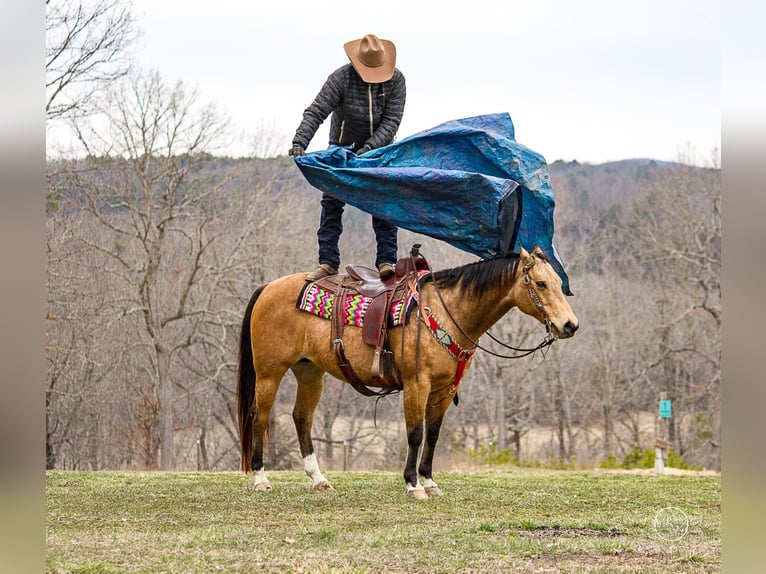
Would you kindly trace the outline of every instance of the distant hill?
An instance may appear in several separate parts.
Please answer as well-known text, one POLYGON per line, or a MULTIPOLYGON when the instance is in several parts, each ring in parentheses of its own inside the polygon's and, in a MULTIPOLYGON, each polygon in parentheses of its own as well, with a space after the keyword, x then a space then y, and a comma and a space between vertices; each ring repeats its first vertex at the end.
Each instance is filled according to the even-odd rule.
POLYGON ((570 162, 557 161, 549 165, 552 177, 554 195, 569 193, 575 197, 571 204, 575 208, 589 210, 596 208, 603 209, 616 205, 627 207, 636 199, 643 184, 647 182, 659 171, 674 166, 673 162, 667 162, 648 159, 630 159, 600 164, 581 164, 576 161, 570 162))
MULTIPOLYGON (((570 221, 592 220, 593 216, 600 213, 615 212, 627 213, 654 177, 661 172, 679 164, 647 158, 636 158, 599 164, 558 161, 549 164, 552 186, 558 211, 566 212, 566 218, 570 221)), ((207 155, 195 169, 194 175, 208 181, 229 177, 236 172, 238 185, 252 186, 264 177, 271 181, 270 192, 275 193, 285 189, 303 205, 310 210, 318 209, 319 192, 308 184, 290 158, 282 157, 268 159, 219 157, 207 155)), ((351 220, 359 219, 361 215, 349 209, 351 220)), ((557 228, 557 232, 565 232, 566 226, 557 228)), ((77 193, 73 189, 67 193, 77 193)), ((355 221, 348 221, 353 226, 355 221)))

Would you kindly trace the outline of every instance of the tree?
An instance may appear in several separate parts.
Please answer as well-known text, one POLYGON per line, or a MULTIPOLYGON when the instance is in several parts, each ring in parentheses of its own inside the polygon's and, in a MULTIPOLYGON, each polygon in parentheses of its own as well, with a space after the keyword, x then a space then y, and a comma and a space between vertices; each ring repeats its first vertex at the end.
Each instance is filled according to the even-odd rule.
POLYGON ((676 450, 682 455, 701 444, 706 445, 711 463, 718 465, 717 446, 720 432, 721 328, 721 203, 720 170, 715 162, 711 168, 699 169, 681 163, 663 171, 647 183, 646 199, 636 204, 631 227, 631 233, 641 265, 640 273, 656 285, 657 357, 654 362, 662 382, 658 390, 667 392, 674 405, 674 415, 670 420, 670 438, 676 450))
POLYGON ((132 422, 134 432, 146 432, 144 465, 175 468, 174 436, 180 427, 205 425, 206 417, 178 408, 177 396, 182 396, 195 413, 209 411, 211 395, 199 389, 200 380, 224 396, 220 380, 232 366, 232 332, 241 318, 232 314, 233 300, 243 297, 237 280, 253 271, 248 248, 255 235, 268 235, 263 229, 279 210, 263 207, 274 195, 266 172, 259 184, 243 192, 240 169, 220 174, 205 168, 216 145, 226 132, 227 122, 212 105, 201 105, 195 90, 187 90, 181 82, 170 87, 156 73, 132 74, 110 89, 90 122, 77 124, 78 139, 88 155, 84 160, 64 163, 65 169, 54 176, 65 183, 67 207, 87 218, 88 230, 72 229, 84 250, 101 255, 100 267, 90 269, 94 277, 113 276, 119 286, 110 293, 111 305, 118 313, 110 319, 132 335, 123 339, 136 395, 144 398, 132 422), (159 462, 151 445, 159 443, 159 462))
POLYGON ((116 0, 96 0, 92 2, 69 2, 65 0, 46 0, 46 118, 49 120, 90 113, 96 96, 104 91, 111 83, 127 74, 129 67, 129 49, 138 37, 130 1, 116 0))

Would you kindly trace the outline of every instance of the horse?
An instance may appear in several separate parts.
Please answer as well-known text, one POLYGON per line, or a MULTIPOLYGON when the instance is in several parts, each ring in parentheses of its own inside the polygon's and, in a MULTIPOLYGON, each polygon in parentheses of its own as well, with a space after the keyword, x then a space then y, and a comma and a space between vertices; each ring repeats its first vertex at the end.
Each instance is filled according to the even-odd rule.
MULTIPOLYGON (((401 384, 408 450, 403 474, 409 498, 421 499, 443 495, 432 475, 432 462, 443 419, 457 389, 460 377, 469 368, 480 337, 514 307, 545 324, 550 341, 572 337, 580 325, 562 290, 562 282, 542 250, 535 246, 531 253, 521 247, 518 252, 434 272, 416 283, 417 316, 407 324, 388 328, 388 337, 401 384), (418 453, 425 437, 425 443, 418 467, 418 453)), ((347 383, 331 344, 331 321, 296 308, 296 302, 306 283, 306 272, 280 277, 256 289, 246 307, 241 330, 237 403, 241 453, 241 470, 246 473, 253 472, 255 490, 271 490, 263 460, 271 410, 281 381, 289 368, 297 379, 297 392, 292 414, 306 473, 311 479, 314 490, 333 490, 320 470, 311 439, 313 415, 322 393, 325 373, 347 383)), ((348 326, 343 341, 345 356, 365 385, 383 390, 393 385, 371 375, 374 348, 363 341, 358 327, 348 326)))

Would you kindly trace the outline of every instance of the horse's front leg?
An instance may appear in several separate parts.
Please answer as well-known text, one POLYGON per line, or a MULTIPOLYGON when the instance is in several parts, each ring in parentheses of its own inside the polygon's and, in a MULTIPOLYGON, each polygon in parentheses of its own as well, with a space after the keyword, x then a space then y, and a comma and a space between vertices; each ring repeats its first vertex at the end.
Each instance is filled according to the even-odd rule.
POLYGON ((418 478, 417 469, 419 451, 423 438, 423 424, 428 394, 427 383, 422 380, 412 380, 404 384, 404 411, 408 445, 408 452, 404 475, 409 497, 417 499, 427 499, 428 495, 418 478))
POLYGON ((323 373, 313 365, 293 369, 298 381, 296 400, 293 411, 293 418, 299 442, 301 454, 303 458, 305 472, 312 479, 314 490, 333 490, 332 486, 321 473, 315 453, 311 436, 314 412, 321 397, 323 386, 323 373))
POLYGON ((419 468, 419 473, 423 480, 423 484, 425 491, 428 496, 441 496, 442 492, 437 485, 432 476, 432 467, 434 454, 444 416, 449 407, 453 395, 448 395, 445 397, 442 393, 441 397, 431 397, 431 400, 435 399, 435 402, 429 402, 426 408, 425 417, 425 428, 426 436, 425 443, 419 468))

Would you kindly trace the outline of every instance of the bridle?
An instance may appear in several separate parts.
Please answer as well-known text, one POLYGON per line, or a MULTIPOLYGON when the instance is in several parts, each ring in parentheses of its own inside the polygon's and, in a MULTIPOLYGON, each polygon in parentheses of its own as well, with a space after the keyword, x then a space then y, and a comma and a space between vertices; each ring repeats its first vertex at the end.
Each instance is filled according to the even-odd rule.
POLYGON ((529 269, 534 266, 536 260, 532 257, 531 262, 522 267, 523 278, 522 279, 533 302, 542 315, 543 317, 547 333, 551 335, 551 323, 548 315, 539 296, 533 287, 531 279, 529 275, 529 269))
POLYGON ((527 289, 530 297, 535 306, 542 314, 546 330, 546 335, 540 344, 532 348, 520 348, 509 345, 503 342, 498 339, 488 331, 487 334, 491 339, 503 347, 522 354, 510 355, 506 355, 498 353, 482 346, 478 341, 469 336, 456 320, 446 305, 438 288, 434 281, 433 286, 444 310, 457 329, 474 347, 498 358, 511 359, 523 358, 540 350, 545 357, 545 349, 551 345, 556 339, 551 330, 551 323, 548 315, 539 296, 533 286, 529 274, 529 270, 534 266, 536 259, 531 255, 531 261, 522 266, 522 280, 527 289))

